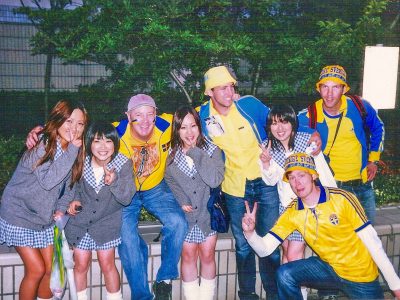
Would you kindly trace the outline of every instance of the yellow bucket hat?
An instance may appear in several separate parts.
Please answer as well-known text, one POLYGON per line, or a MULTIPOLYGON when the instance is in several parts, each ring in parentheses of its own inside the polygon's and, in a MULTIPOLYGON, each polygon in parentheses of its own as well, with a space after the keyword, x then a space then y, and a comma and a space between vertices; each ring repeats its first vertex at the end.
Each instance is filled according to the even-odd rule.
POLYGON ((345 85, 344 86, 344 93, 347 93, 350 89, 349 85, 347 83, 347 76, 346 72, 342 66, 338 65, 331 65, 324 67, 321 72, 319 77, 319 81, 316 84, 316 88, 318 92, 319 90, 319 86, 327 81, 333 81, 339 84, 345 85))
POLYGON ((232 83, 236 86, 237 81, 231 74, 226 66, 218 66, 210 69, 206 72, 204 76, 205 88, 205 93, 215 87, 227 84, 228 83, 232 83))
POLYGON ((313 158, 305 153, 295 153, 297 154, 293 154, 286 158, 284 166, 285 174, 284 172, 283 180, 288 183, 288 179, 287 174, 292 171, 297 170, 305 171, 318 177, 318 172, 317 174, 315 163, 313 158))

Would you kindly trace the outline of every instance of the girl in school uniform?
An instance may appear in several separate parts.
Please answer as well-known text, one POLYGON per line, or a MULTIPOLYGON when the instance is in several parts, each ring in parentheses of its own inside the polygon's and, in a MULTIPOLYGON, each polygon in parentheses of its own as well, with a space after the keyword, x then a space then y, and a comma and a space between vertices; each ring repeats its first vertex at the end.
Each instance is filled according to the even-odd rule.
POLYGON ((24 153, 11 179, 3 192, 0 209, 0 243, 5 243, 9 246, 14 246, 24 265, 24 276, 19 287, 19 298, 24 300, 43 299, 50 299, 52 295, 50 288, 50 278, 53 248, 54 220, 65 212, 73 195, 75 184, 81 176, 84 157, 84 152, 82 148, 82 136, 87 120, 87 112, 82 104, 61 99, 55 106, 50 113, 48 121, 39 133, 39 140, 36 146, 24 153))
POLYGON ((180 204, 184 212, 189 225, 189 231, 184 241, 181 260, 181 273, 183 284, 183 292, 186 299, 195 299, 210 300, 214 298, 216 273, 215 256, 215 249, 217 238, 216 232, 210 229, 210 215, 207 209, 207 203, 210 196, 210 188, 214 188, 221 184, 224 176, 224 164, 220 149, 202 136, 200 120, 197 112, 192 107, 182 107, 175 112, 173 121, 172 150, 167 162, 165 179, 176 199, 180 204), (200 274, 198 273, 197 262, 200 258, 200 274), (200 287, 198 279, 200 275, 200 287))
POLYGON ((136 189, 134 183, 132 161, 118 152, 119 146, 119 138, 115 129, 111 124, 103 122, 96 122, 89 126, 85 137, 86 153, 83 175, 77 186, 74 200, 69 204, 68 213, 72 216, 68 222, 65 229, 66 238, 74 250, 74 274, 79 300, 87 299, 87 273, 91 262, 92 251, 96 251, 101 270, 104 276, 108 300, 122 300, 122 295, 120 289, 120 277, 115 264, 115 249, 121 242, 120 233, 122 212, 122 208, 130 203, 136 189))

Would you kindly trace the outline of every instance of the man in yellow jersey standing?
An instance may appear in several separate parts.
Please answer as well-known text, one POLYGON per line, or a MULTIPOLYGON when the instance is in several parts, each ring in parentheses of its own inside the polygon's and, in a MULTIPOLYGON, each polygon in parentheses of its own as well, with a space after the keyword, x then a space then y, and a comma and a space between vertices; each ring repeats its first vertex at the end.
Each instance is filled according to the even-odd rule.
POLYGON ((285 162, 285 172, 283 180, 288 181, 293 191, 298 197, 287 208, 270 231, 266 235, 261 236, 255 232, 255 223, 258 216, 258 209, 255 205, 252 211, 246 202, 246 212, 242 220, 242 227, 248 242, 260 257, 267 256, 275 250, 289 234, 296 230, 302 234, 306 242, 318 256, 311 257, 287 263, 281 266, 277 272, 277 280, 279 299, 302 300, 301 285, 317 289, 324 288, 341 290, 351 299, 383 299, 384 295, 380 286, 378 267, 398 300, 400 297, 400 280, 386 254, 375 230, 372 226, 358 200, 353 194, 341 189, 323 187, 314 183, 318 176, 313 158, 304 153, 297 153, 288 157, 285 162))
MULTIPOLYGON (((361 100, 366 113, 365 122, 355 102, 345 95, 350 88, 347 82, 347 75, 343 67, 338 65, 331 65, 323 68, 316 86, 322 98, 315 102, 315 123, 322 140, 322 149, 329 162, 337 182, 337 186, 355 194, 361 203, 369 220, 374 224, 376 212, 375 195, 372 186, 372 181, 377 173, 377 164, 383 151, 384 131, 384 126, 376 111, 369 102, 361 100)), ((311 126, 311 111, 303 110, 299 115, 299 124, 305 126, 311 126)))
POLYGON ((138 226, 141 208, 143 207, 160 221, 163 225, 162 230, 161 253, 161 265, 157 273, 156 281, 153 285, 153 290, 156 300, 165 300, 172 299, 172 290, 171 279, 178 278, 178 264, 184 239, 187 231, 187 223, 183 212, 164 180, 164 175, 167 157, 170 146, 172 122, 172 115, 164 114, 157 116, 155 102, 150 96, 143 94, 137 94, 130 99, 126 114, 128 118, 120 122, 113 123, 121 139, 120 146, 120 152, 132 159, 134 168, 135 180, 137 191, 132 200, 131 204, 123 209, 121 234, 122 242, 119 248, 119 253, 123 267, 131 289, 132 299, 154 299, 148 287, 147 265, 148 259, 148 252, 147 245, 138 233, 138 226))
MULTIPOLYGON (((256 273, 256 267, 255 254, 246 240, 241 229, 241 219, 245 211, 244 202, 247 198, 252 206, 257 201, 259 206, 256 230, 261 235, 265 235, 275 222, 279 214, 279 200, 276 186, 268 186, 262 181, 260 168, 257 163, 261 151, 258 145, 266 138, 266 133, 264 128, 269 110, 262 102, 252 96, 244 96, 237 100, 234 88, 236 80, 225 66, 219 66, 210 69, 205 74, 205 94, 211 98, 199 108, 203 131, 224 153, 225 161, 225 175, 222 187, 231 221, 231 229, 235 239, 236 255, 236 261, 238 273, 239 289, 238 294, 240 299, 260 299, 255 291, 256 273)), ((263 286, 267 294, 268 299, 277 299, 277 291, 275 279, 275 273, 280 263, 280 256, 279 251, 275 251, 271 256, 259 260, 259 270, 263 286)))

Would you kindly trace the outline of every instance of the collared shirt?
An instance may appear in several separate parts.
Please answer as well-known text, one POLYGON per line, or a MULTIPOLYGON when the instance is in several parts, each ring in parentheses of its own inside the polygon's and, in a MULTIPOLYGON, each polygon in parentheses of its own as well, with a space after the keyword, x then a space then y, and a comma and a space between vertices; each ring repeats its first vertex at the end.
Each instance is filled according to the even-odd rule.
POLYGON ((370 224, 357 198, 352 194, 340 189, 322 187, 319 202, 315 208, 307 208, 300 199, 293 201, 279 219, 270 232, 274 236, 281 242, 293 231, 298 230, 303 236, 307 243, 319 257, 333 267, 336 273, 344 279, 356 282, 370 282, 376 279, 378 275, 378 270, 368 250, 356 233, 365 227, 370 224))
POLYGON ((210 132, 214 144, 224 151, 225 159, 225 177, 221 187, 223 191, 233 196, 243 197, 245 192, 246 179, 252 180, 261 177, 261 171, 258 165, 258 159, 261 151, 258 145, 258 141, 250 124, 239 112, 234 103, 226 116, 219 114, 211 104, 210 109, 210 116, 214 116, 221 127, 215 135, 210 132))

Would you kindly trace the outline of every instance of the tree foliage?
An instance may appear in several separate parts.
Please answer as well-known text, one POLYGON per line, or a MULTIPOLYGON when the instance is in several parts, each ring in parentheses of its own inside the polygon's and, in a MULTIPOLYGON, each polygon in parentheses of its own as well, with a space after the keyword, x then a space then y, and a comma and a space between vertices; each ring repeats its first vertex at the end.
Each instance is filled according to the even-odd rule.
MULTIPOLYGON (((202 99, 202 76, 209 67, 219 64, 227 64, 237 71, 240 65, 245 65, 244 72, 236 72, 240 81, 249 83, 249 92, 259 94, 262 87, 271 96, 283 96, 312 93, 321 66, 332 63, 340 63, 349 71, 351 84, 356 88, 360 77, 360 69, 363 63, 363 50, 366 45, 374 45, 381 41, 384 30, 381 18, 387 7, 389 0, 345 0, 316 1, 312 0, 294 1, 262 0, 234 1, 220 0, 216 1, 152 0, 141 1, 127 0, 85 0, 82 5, 73 10, 50 11, 41 15, 44 23, 65 24, 69 26, 58 26, 57 34, 51 36, 51 45, 55 45, 54 52, 68 63, 89 60, 103 65, 110 71, 110 77, 100 80, 99 85, 106 90, 118 93, 123 97, 139 91, 149 92, 159 99, 177 89, 189 101, 202 99)), ((39 33, 35 38, 37 52, 46 52, 47 36, 39 33)))
POLYGON ((34 55, 42 54, 46 55, 46 61, 44 79, 44 120, 47 120, 47 116, 49 108, 49 98, 51 87, 51 82, 53 59, 56 55, 56 38, 64 26, 69 26, 64 23, 62 17, 67 6, 72 5, 72 0, 54 0, 48 1, 48 5, 44 6, 45 1, 37 0, 32 0, 33 7, 26 6, 24 0, 20 0, 21 7, 16 11, 26 14, 37 31, 36 35, 31 39, 32 53, 34 55))

